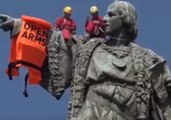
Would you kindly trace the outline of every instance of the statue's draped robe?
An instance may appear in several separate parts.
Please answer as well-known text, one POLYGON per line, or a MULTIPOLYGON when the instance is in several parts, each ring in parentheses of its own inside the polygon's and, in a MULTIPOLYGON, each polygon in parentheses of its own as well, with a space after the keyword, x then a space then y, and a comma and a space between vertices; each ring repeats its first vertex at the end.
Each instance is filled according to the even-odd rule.
MULTIPOLYGON (((71 98, 69 102, 69 115, 68 119, 87 120, 136 120, 140 117, 147 117, 147 120, 152 120, 152 115, 155 120, 167 120, 171 119, 170 98, 170 93, 171 81, 170 72, 166 65, 166 61, 155 53, 147 49, 141 47, 134 43, 132 43, 127 47, 122 46, 117 48, 109 47, 100 41, 102 40, 97 38, 92 39, 85 43, 78 39, 70 44, 66 45, 59 31, 52 30, 48 45, 48 51, 47 60, 45 63, 43 70, 43 80, 41 85, 54 96, 59 99, 66 88, 70 85, 71 89, 71 98)), ((20 31, 20 22, 16 20, 11 36, 14 37, 20 31)))
POLYGON ((153 52, 147 49, 141 47, 134 43, 132 43, 127 47, 109 47, 104 44, 101 44, 96 48, 91 57, 84 83, 86 91, 86 97, 82 108, 77 120, 100 120, 98 119, 106 120, 137 120, 139 116, 148 119, 146 120, 151 120, 153 115, 155 120, 160 119, 162 120, 170 118, 168 112, 170 111, 170 107, 168 99, 169 97, 168 93, 171 86, 170 85, 171 81, 170 72, 165 64, 165 60, 153 52), (155 107, 152 103, 152 99, 158 101, 155 101, 155 107), (157 113, 164 114, 164 116, 157 115, 159 114, 157 113))

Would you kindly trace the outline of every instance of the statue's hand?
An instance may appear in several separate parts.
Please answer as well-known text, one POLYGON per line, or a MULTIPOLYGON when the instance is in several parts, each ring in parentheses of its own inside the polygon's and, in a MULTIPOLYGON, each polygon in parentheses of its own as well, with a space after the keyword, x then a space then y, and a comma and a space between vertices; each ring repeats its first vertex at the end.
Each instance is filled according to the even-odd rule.
POLYGON ((9 16, 4 14, 0 14, 0 27, 4 32, 9 31, 11 31, 13 28, 15 19, 9 16))

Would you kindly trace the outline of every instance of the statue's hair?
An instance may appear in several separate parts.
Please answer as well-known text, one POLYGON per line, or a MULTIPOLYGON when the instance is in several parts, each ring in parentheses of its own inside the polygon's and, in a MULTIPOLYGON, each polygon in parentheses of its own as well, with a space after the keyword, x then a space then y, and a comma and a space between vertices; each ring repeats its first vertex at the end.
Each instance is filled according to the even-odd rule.
POLYGON ((122 19, 123 25, 125 26, 127 34, 129 35, 129 39, 132 41, 134 41, 136 39, 138 31, 137 18, 137 14, 134 6, 128 2, 124 1, 115 1, 109 5, 108 10, 113 11, 114 11, 120 14, 122 19))

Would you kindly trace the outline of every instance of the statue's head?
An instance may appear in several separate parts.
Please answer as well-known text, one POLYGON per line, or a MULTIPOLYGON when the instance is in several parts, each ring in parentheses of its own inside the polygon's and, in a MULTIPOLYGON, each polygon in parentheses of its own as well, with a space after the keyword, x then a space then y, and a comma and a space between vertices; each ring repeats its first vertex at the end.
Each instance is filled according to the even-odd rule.
POLYGON ((105 14, 104 19, 106 22, 106 30, 105 28, 106 34, 107 34, 111 36, 117 36, 119 33, 121 29, 125 29, 125 35, 126 33, 130 41, 134 41, 137 36, 138 27, 137 26, 137 16, 136 11, 133 5, 128 2, 124 1, 115 1, 108 6, 106 16, 105 14))

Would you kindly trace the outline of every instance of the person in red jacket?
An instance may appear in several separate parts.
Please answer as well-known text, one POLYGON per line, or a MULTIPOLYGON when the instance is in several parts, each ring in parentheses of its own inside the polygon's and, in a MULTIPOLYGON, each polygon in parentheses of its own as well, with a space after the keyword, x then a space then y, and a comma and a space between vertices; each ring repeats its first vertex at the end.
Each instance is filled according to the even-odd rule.
POLYGON ((91 6, 90 9, 91 17, 88 17, 85 23, 85 29, 88 34, 88 35, 90 38, 93 37, 103 37, 101 38, 105 37, 104 31, 105 25, 104 20, 103 22, 103 17, 99 16, 99 11, 97 6, 91 6))
POLYGON ((60 31, 61 29, 63 36, 64 40, 67 42, 70 40, 71 36, 71 34, 75 34, 76 32, 76 22, 71 18, 72 12, 72 8, 70 6, 66 6, 63 11, 64 11, 64 16, 57 19, 55 24, 57 29, 58 27, 60 31))

